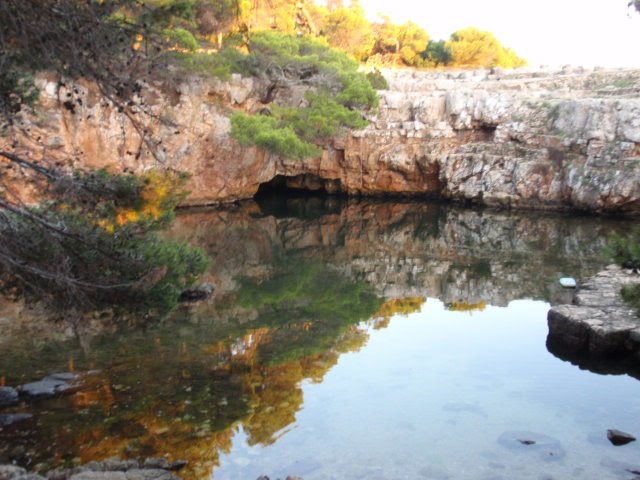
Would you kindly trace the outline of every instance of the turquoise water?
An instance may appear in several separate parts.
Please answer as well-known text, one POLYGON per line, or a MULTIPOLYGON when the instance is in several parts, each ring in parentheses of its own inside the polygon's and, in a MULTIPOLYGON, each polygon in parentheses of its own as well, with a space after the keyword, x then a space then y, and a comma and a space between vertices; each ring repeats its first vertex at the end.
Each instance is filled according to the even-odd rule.
POLYGON ((39 471, 113 457, 166 456, 191 462, 181 474, 187 479, 255 479, 262 474, 274 479, 294 475, 312 479, 631 479, 640 468, 640 443, 614 448, 605 437, 610 427, 640 435, 640 381, 627 375, 597 375, 555 357, 546 349, 546 314, 551 304, 570 300, 572 294, 559 286, 558 279, 568 274, 583 281, 607 263, 602 251, 610 233, 628 231, 628 222, 553 215, 466 210, 421 203, 357 202, 314 198, 239 206, 180 214, 173 234, 205 248, 214 261, 206 279, 217 287, 211 300, 186 306, 160 323, 131 322, 118 325, 100 316, 83 325, 50 324, 34 313, 22 312, 18 320, 0 321, 0 376, 7 385, 17 385, 69 369, 84 375, 78 390, 61 397, 5 409, 1 413, 32 413, 33 419, 0 429, 0 462, 14 462, 39 471))

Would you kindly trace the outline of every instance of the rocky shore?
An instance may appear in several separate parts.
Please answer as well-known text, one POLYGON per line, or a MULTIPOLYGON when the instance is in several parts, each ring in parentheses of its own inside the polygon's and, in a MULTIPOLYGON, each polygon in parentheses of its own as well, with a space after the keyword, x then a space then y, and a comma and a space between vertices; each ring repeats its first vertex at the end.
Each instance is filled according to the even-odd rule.
MULTIPOLYGON (((142 460, 126 460, 114 458, 103 461, 92 461, 82 466, 69 469, 56 469, 42 474, 30 473, 24 468, 14 465, 0 465, 0 480, 182 480, 176 473, 188 463, 182 460, 171 462, 164 458, 149 458, 142 460)), ((299 476, 287 476, 285 480, 304 480, 299 476)), ((257 478, 257 480, 270 480, 270 477, 264 475, 257 478)))
POLYGON ((181 461, 170 462, 164 458, 148 458, 143 460, 131 460, 111 459, 103 461, 93 461, 82 466, 69 469, 60 469, 52 470, 43 474, 28 473, 26 469, 13 465, 0 465, 0 480, 136 480, 181 480, 175 473, 185 466, 187 462, 181 461))
POLYGON ((640 369, 637 364, 640 359, 640 317, 621 297, 620 292, 623 286, 640 282, 640 275, 613 265, 603 270, 579 287, 571 305, 559 305, 551 308, 548 314, 549 334, 547 340, 547 348, 557 356, 577 364, 583 368, 602 373, 628 373, 640 378, 640 369))

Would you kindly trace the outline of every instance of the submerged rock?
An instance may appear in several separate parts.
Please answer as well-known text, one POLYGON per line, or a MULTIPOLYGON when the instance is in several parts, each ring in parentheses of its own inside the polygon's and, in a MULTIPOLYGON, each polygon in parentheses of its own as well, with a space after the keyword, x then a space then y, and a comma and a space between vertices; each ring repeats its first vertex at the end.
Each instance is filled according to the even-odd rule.
POLYGON ((542 460, 549 461, 561 460, 566 455, 565 451, 558 440, 552 437, 543 434, 527 431, 507 431, 500 436, 497 441, 501 445, 507 448, 515 451, 530 452, 537 454, 542 460))
POLYGON ((0 387, 0 408, 6 407, 8 406, 12 406, 18 403, 19 397, 18 391, 11 387, 0 387))
POLYGON ((601 460, 600 465, 610 470, 614 473, 621 476, 627 476, 630 474, 636 475, 640 475, 640 464, 633 464, 625 462, 618 461, 608 457, 605 457, 601 460))
POLYGON ((13 465, 0 465, 0 480, 12 480, 17 477, 24 475, 27 473, 24 468, 13 465))
POLYGON ((607 437, 612 444, 616 446, 620 446, 625 445, 632 442, 636 440, 634 436, 628 433, 615 429, 608 429, 607 432, 607 437))
POLYGON ((13 425, 14 424, 25 420, 32 419, 33 415, 25 413, 13 413, 11 414, 0 414, 0 427, 13 425))
POLYGON ((36 400, 50 397, 70 389, 71 385, 65 381, 49 377, 39 381, 28 383, 17 388, 21 396, 25 397, 28 400, 36 400))

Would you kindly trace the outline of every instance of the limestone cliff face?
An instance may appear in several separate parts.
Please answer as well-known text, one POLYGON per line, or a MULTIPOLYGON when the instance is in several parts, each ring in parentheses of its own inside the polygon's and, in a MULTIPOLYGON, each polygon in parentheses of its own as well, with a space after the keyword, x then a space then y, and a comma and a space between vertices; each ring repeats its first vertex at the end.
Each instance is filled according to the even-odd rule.
MULTIPOLYGON (((290 186, 318 188, 364 195, 388 195, 430 196, 495 206, 544 209, 578 208, 590 211, 640 213, 640 71, 588 71, 577 69, 552 72, 536 71, 415 72, 407 71, 385 72, 391 89, 381 92, 381 107, 366 129, 350 132, 324 148, 322 157, 300 161, 281 158, 255 148, 241 148, 230 136, 229 112, 235 109, 256 111, 263 107, 254 93, 262 88, 252 80, 234 76, 228 83, 189 79, 175 89, 148 88, 141 94, 146 106, 159 120, 137 129, 127 117, 101 100, 90 85, 59 86, 53 81, 42 80, 44 91, 38 114, 24 121, 30 136, 15 133, 20 149, 34 157, 73 158, 76 164, 95 166, 114 165, 139 172, 158 163, 191 173, 189 205, 228 202, 253 196, 261 184, 279 175, 289 177, 290 186), (155 144, 155 156, 144 142, 155 144)), ((293 99, 300 92, 282 92, 293 99)))

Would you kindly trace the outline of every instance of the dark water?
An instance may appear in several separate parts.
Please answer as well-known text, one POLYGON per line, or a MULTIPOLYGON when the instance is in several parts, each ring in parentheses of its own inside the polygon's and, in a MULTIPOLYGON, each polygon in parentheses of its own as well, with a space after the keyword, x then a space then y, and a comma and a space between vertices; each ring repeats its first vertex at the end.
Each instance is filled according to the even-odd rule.
POLYGON ((18 385, 60 371, 90 372, 75 393, 2 411, 33 413, 33 419, 0 430, 0 462, 14 461, 36 470, 106 458, 160 456, 189 459, 185 478, 254 479, 265 473, 272 478, 339 479, 629 479, 640 469, 639 443, 614 448, 606 439, 606 430, 614 427, 640 435, 640 381, 625 375, 596 375, 557 358, 546 350, 546 315, 549 305, 571 298, 557 283, 560 276, 589 277, 607 262, 602 253, 608 234, 629 230, 627 222, 551 215, 464 210, 419 203, 346 202, 330 199, 296 199, 182 214, 173 233, 205 248, 214 260, 208 279, 217 286, 213 297, 205 303, 187 306, 157 325, 114 325, 102 315, 82 325, 48 324, 28 311, 0 313, 0 376, 7 385, 18 385), (524 446, 518 440, 536 441, 524 446))

